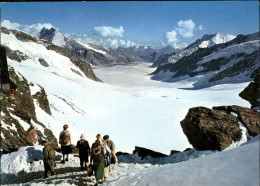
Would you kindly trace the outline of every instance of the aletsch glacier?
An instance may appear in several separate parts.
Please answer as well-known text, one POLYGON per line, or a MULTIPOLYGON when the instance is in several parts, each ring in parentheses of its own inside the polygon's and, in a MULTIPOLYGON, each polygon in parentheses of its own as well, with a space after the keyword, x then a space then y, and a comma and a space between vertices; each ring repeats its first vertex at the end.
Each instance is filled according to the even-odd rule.
MULTIPOLYGON (((102 83, 91 80, 85 77, 83 72, 78 67, 71 63, 70 59, 55 52, 47 50, 42 43, 28 42, 23 42, 19 40, 12 34, 2 34, 3 45, 7 46, 12 50, 17 50, 26 54, 29 58, 19 63, 16 61, 8 58, 8 63, 14 70, 36 86, 39 85, 45 89, 49 102, 52 115, 48 114, 39 107, 37 102, 35 102, 36 113, 37 119, 48 126, 53 132, 57 139, 64 123, 68 123, 72 136, 72 142, 74 145, 83 131, 86 135, 87 139, 90 143, 94 142, 97 133, 105 134, 109 134, 111 138, 117 145, 117 151, 132 152, 135 146, 140 146, 144 147, 167 154, 172 150, 183 150, 191 146, 183 133, 180 123, 187 113, 189 108, 199 106, 203 106, 208 107, 226 105, 237 105, 246 107, 250 107, 249 103, 237 96, 250 82, 234 84, 224 84, 198 90, 185 90, 179 88, 192 88, 194 80, 187 79, 173 83, 160 82, 151 80, 150 75, 156 68, 149 68, 149 64, 140 62, 124 65, 119 65, 111 67, 94 67, 94 73, 104 82, 102 83), (48 62, 49 68, 40 64, 39 57, 48 62)), ((31 88, 31 94, 35 93, 35 89, 31 88)))

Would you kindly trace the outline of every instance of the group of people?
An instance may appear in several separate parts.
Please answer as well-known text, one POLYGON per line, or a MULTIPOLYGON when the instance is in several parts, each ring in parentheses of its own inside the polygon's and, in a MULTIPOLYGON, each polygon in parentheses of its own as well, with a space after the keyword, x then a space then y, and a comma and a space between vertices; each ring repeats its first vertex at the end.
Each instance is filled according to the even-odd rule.
MULTIPOLYGON (((111 171, 112 168, 110 163, 114 163, 118 162, 115 152, 115 145, 113 141, 109 139, 109 135, 104 135, 102 139, 101 134, 97 134, 96 138, 97 138, 90 148, 89 144, 84 133, 80 135, 80 139, 77 143, 76 147, 79 151, 80 165, 81 170, 85 170, 89 167, 93 168, 97 184, 98 183, 102 183, 105 181, 106 177, 111 171), (90 158, 90 163, 88 167, 88 165, 90 158)), ((61 146, 62 155, 63 155, 61 163, 64 163, 69 160, 69 155, 72 151, 71 144, 71 135, 68 130, 68 126, 66 123, 63 127, 63 131, 60 134, 59 139, 59 143, 61 146)), ((52 176, 57 174, 54 169, 55 163, 54 159, 49 159, 49 153, 51 149, 51 145, 48 145, 47 141, 43 140, 42 144, 44 147, 43 151, 44 159, 44 167, 45 171, 44 174, 44 178, 48 178, 48 172, 50 171, 52 176)))

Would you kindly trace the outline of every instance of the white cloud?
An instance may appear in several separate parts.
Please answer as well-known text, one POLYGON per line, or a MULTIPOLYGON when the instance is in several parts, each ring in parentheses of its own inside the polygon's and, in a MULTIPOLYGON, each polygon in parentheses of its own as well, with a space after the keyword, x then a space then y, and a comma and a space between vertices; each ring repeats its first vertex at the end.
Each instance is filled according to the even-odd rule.
POLYGON ((83 34, 68 34, 66 35, 82 43, 89 44, 87 43, 98 45, 102 45, 111 48, 116 49, 114 48, 123 47, 123 48, 130 47, 136 45, 136 43, 127 39, 115 38, 105 38, 93 35, 83 34))
POLYGON ((177 36, 177 32, 174 30, 170 31, 165 33, 165 40, 169 43, 173 43, 178 41, 177 36))
POLYGON ((123 37, 124 30, 122 26, 118 27, 120 28, 115 28, 107 26, 103 26, 101 27, 94 27, 94 34, 102 37, 123 37))
POLYGON ((37 36, 37 35, 42 29, 44 27, 48 29, 53 28, 51 27, 55 27, 49 23, 45 23, 41 24, 42 23, 36 23, 38 24, 26 25, 24 26, 23 31, 33 36, 37 36))
POLYGON ((178 33, 179 34, 183 37, 186 38, 192 37, 193 36, 193 32, 195 27, 195 23, 190 19, 191 20, 184 20, 186 21, 181 20, 177 22, 178 28, 177 26, 176 30, 178 33))
POLYGON ((41 30, 44 27, 48 29, 53 28, 51 27, 55 27, 49 23, 40 23, 29 25, 21 25, 17 23, 13 22, 13 23, 8 20, 4 20, 1 22, 2 26, 3 26, 9 29, 21 30, 22 31, 28 34, 33 36, 37 36, 37 35, 41 30))
POLYGON ((1 23, 2 26, 7 28, 10 29, 20 30, 21 26, 21 25, 17 23, 13 23, 8 20, 3 20, 1 23))
POLYGON ((205 28, 201 25, 199 25, 198 28, 198 30, 204 30, 205 28))

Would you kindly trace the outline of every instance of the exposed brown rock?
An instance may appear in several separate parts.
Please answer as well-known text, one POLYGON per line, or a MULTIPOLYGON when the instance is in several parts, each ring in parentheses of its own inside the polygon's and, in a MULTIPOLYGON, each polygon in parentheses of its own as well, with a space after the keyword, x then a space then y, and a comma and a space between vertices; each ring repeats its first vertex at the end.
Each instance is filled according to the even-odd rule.
POLYGON ((47 113, 50 115, 51 115, 51 113, 48 99, 46 94, 44 88, 39 85, 38 85, 40 88, 41 89, 39 93, 38 91, 34 96, 33 94, 33 98, 37 100, 40 107, 42 109, 47 113))
POLYGON ((196 149, 201 150, 222 150, 229 146, 233 141, 239 141, 241 137, 241 132, 238 124, 237 117, 229 115, 221 111, 209 109, 204 107, 196 107, 190 109, 184 120, 181 121, 181 125, 184 133, 187 137, 189 141, 196 149))
POLYGON ((252 82, 238 95, 242 98, 246 100, 251 104, 251 108, 259 107, 260 105, 260 100, 259 102, 260 96, 260 76, 258 73, 256 77, 254 80, 254 82, 252 82))
POLYGON ((241 121, 246 127, 248 130, 249 135, 254 137, 260 134, 259 114, 259 113, 255 111, 254 111, 251 109, 238 106, 222 106, 220 107, 213 107, 213 111, 214 110, 224 111, 226 114, 230 114, 232 112, 237 114, 237 119, 241 121))
POLYGON ((2 135, 1 142, 1 148, 9 148, 15 145, 22 146, 34 145, 36 142, 32 140, 32 136, 28 135, 28 129, 27 132, 18 120, 22 120, 33 128, 32 123, 34 124, 36 135, 37 133, 39 143, 44 139, 54 146, 57 146, 57 140, 53 134, 51 130, 47 129, 45 125, 37 120, 35 109, 32 96, 30 93, 29 85, 26 79, 22 75, 15 72, 13 68, 9 68, 9 72, 10 78, 17 86, 17 93, 15 99, 9 97, 2 93, 1 108, 2 113, 1 116, 1 125, 2 123, 1 131, 2 135), (39 127, 44 129, 44 134, 37 128, 39 127))

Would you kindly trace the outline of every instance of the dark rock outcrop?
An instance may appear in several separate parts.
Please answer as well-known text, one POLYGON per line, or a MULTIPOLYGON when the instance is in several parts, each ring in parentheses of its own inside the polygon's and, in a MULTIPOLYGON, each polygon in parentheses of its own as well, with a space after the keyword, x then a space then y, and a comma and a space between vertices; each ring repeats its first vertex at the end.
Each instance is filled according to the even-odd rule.
MULTIPOLYGON (((38 85, 40 88, 40 92, 38 92, 34 95, 32 95, 34 99, 36 99, 41 109, 43 110, 50 115, 51 115, 51 113, 48 99, 46 94, 44 88, 38 85)), ((30 85, 34 86, 33 84, 30 85)))
POLYGON ((116 156, 127 155, 129 155, 129 153, 118 151, 120 152, 116 152, 116 156))
POLYGON ((177 153, 180 153, 182 151, 171 150, 170 153, 170 155, 177 153))
POLYGON ((237 117, 229 115, 218 110, 214 110, 203 107, 196 107, 190 109, 184 120, 181 121, 181 125, 184 133, 187 137, 189 142, 193 145, 193 147, 199 150, 222 150, 229 146, 233 141, 239 141, 241 137, 241 132, 238 124, 237 117))
MULTIPOLYGON (((32 140, 30 135, 28 134, 29 130, 28 131, 27 126, 31 127, 35 127, 35 131, 37 134, 37 139, 39 143, 43 140, 47 140, 50 144, 54 146, 58 146, 57 140, 50 129, 46 128, 46 126, 42 123, 37 120, 33 98, 30 92, 29 82, 20 74, 17 73, 13 68, 9 68, 9 76, 12 81, 17 85, 17 91, 15 99, 9 97, 2 93, 1 108, 1 125, 2 123, 1 132, 1 148, 9 148, 15 145, 22 146, 34 145, 35 141, 32 140)), ((39 99, 39 104, 41 104, 41 99, 39 99)), ((40 94, 39 97, 43 97, 40 94)))
POLYGON ((138 153, 138 156, 142 158, 140 159, 142 159, 147 156, 150 156, 154 158, 167 157, 167 155, 163 154, 162 153, 151 150, 141 147, 135 146, 135 151, 134 149, 133 154, 138 153))
POLYGON ((38 60, 42 66, 47 67, 49 67, 49 65, 43 58, 39 58, 38 60))
POLYGON ((10 49, 10 48, 6 46, 5 49, 6 47, 6 53, 7 57, 15 61, 20 62, 24 60, 29 59, 29 57, 27 55, 20 51, 16 50, 14 50, 14 51, 10 49))
POLYGON ((213 107, 213 110, 220 111, 222 111, 226 114, 234 113, 237 115, 237 119, 243 123, 241 124, 244 124, 248 131, 248 133, 249 135, 254 137, 260 134, 259 114, 259 113, 252 110, 248 108, 244 108, 239 106, 221 106, 219 107, 213 107))
POLYGON ((260 74, 257 74, 257 75, 254 80, 254 81, 249 84, 249 85, 238 95, 242 98, 246 100, 251 104, 251 108, 259 107, 260 105, 260 74))

